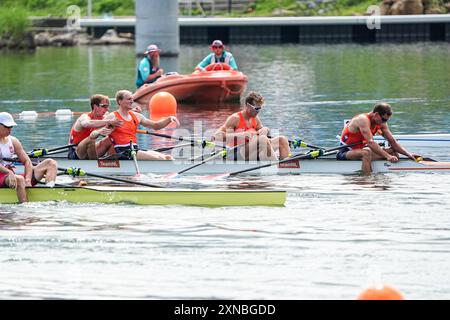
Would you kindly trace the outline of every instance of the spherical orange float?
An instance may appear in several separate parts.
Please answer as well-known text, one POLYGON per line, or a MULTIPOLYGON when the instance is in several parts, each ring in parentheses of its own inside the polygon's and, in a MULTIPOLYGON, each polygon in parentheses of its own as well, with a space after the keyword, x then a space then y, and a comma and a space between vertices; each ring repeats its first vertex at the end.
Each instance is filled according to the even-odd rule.
POLYGON ((366 289, 359 295, 357 299, 360 300, 404 300, 404 297, 401 292, 400 292, 396 289, 388 285, 384 284, 379 284, 381 285, 375 285, 370 287, 366 289))
POLYGON ((148 108, 149 113, 152 119, 164 117, 172 115, 176 115, 177 109, 177 102, 174 96, 167 92, 158 92, 152 97, 149 103, 148 108))

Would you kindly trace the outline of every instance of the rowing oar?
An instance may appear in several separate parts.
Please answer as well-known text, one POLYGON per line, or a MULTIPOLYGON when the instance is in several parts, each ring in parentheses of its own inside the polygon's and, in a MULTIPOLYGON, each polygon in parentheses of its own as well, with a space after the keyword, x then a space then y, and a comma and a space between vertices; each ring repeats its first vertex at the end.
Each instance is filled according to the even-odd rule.
MULTIPOLYGON (((321 147, 309 144, 300 139, 296 139, 292 140, 288 140, 289 145, 294 148, 300 147, 305 148, 309 148, 318 150, 321 149, 323 150, 323 148, 321 147)), ((268 138, 271 138, 269 135, 268 138)))
POLYGON ((149 187, 158 188, 163 188, 162 186, 145 183, 136 181, 126 180, 128 179, 115 178, 97 174, 89 173, 85 171, 80 168, 64 168, 58 167, 58 170, 63 172, 66 174, 74 176, 72 177, 79 176, 88 176, 100 178, 109 180, 114 181, 133 184, 149 187))
POLYGON ((321 156, 327 155, 333 152, 341 149, 350 147, 361 144, 361 140, 360 142, 356 142, 351 144, 338 146, 333 148, 327 149, 323 149, 311 151, 306 154, 302 154, 287 158, 279 161, 271 162, 261 165, 250 168, 237 171, 234 172, 215 175, 214 178, 224 178, 237 175, 243 173, 256 170, 263 168, 272 166, 277 165, 295 160, 309 159, 313 159, 317 158, 321 156))
POLYGON ((143 134, 147 134, 165 138, 181 141, 187 141, 191 143, 191 145, 197 145, 203 147, 201 148, 210 147, 227 147, 224 145, 219 145, 214 142, 208 140, 202 139, 200 139, 196 140, 180 136, 178 137, 152 132, 146 130, 142 130, 138 129, 137 133, 143 134))
POLYGON ((67 149, 78 145, 76 144, 71 144, 67 145, 54 148, 48 149, 43 148, 39 149, 34 149, 34 150, 27 153, 27 154, 30 158, 34 158, 41 157, 48 154, 53 152, 56 151, 67 149))
POLYGON ((190 143, 180 144, 170 147, 162 147, 154 150, 152 151, 161 152, 171 150, 176 148, 180 148, 190 146, 194 145, 193 144, 192 142, 188 142, 190 143))
MULTIPOLYGON (((157 133, 153 132, 150 132, 146 130, 137 130, 137 133, 144 134, 154 135, 155 136, 182 141, 189 141, 193 144, 195 143, 200 145, 201 144, 203 148, 206 146, 215 147, 216 145, 215 143, 210 141, 204 140, 198 140, 198 141, 191 139, 183 137, 176 137, 164 134, 157 133)), ((294 148, 301 147, 305 148, 318 149, 324 149, 321 147, 309 144, 300 139, 295 139, 293 140, 288 140, 289 144, 294 148)), ((270 136, 268 136, 268 138, 273 138, 270 136)), ((225 147, 223 146, 217 146, 220 147, 225 147)))
POLYGON ((176 173, 173 173, 166 175, 166 178, 173 178, 186 172, 190 170, 200 166, 216 158, 221 157, 225 157, 228 153, 229 152, 233 151, 246 144, 246 142, 242 143, 233 147, 228 147, 205 159, 199 163, 196 164, 180 171, 176 173))
MULTIPOLYGON (((71 144, 63 146, 48 149, 43 148, 39 149, 34 149, 34 150, 27 153, 28 157, 33 158, 38 158, 46 155, 50 155, 57 154, 61 152, 61 150, 67 149, 78 145, 76 144, 71 144)), ((12 158, 0 158, 3 160, 10 162, 17 162, 20 160, 16 157, 12 158)))
POLYGON ((139 167, 137 161, 137 153, 133 146, 133 142, 134 141, 130 140, 130 154, 133 160, 134 165, 135 167, 136 173, 135 177, 139 177, 140 176, 140 172, 139 167))

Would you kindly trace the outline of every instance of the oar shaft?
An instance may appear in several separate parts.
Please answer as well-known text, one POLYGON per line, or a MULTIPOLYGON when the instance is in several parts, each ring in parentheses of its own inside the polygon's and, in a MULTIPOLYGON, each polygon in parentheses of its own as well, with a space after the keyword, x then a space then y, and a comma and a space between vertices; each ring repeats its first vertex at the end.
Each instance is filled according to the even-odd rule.
MULTIPOLYGON (((288 143, 295 148, 296 147, 301 147, 315 149, 324 149, 321 147, 317 146, 306 143, 300 139, 297 139, 293 140, 288 140, 288 143)), ((268 138, 272 139, 272 136, 268 136, 268 138)))
MULTIPOLYGON (((145 183, 136 181, 132 181, 125 179, 111 177, 85 172, 83 170, 84 175, 94 177, 105 179, 113 181, 121 182, 130 184, 134 184, 149 187, 158 188, 162 188, 162 186, 145 183)), ((66 168, 58 167, 58 170, 70 175, 69 171, 68 170, 70 169, 66 168)), ((72 169, 74 168, 69 168, 72 169)), ((77 170, 79 169, 74 169, 77 170)))
POLYGON ((178 175, 193 169, 197 167, 222 155, 223 155, 223 151, 221 151, 200 162, 199 163, 187 168, 182 170, 177 173, 178 175))
POLYGON ((225 145, 218 145, 215 143, 211 141, 205 140, 196 140, 180 136, 178 137, 152 132, 145 130, 141 130, 139 129, 135 132, 142 134, 147 134, 170 139, 181 141, 188 141, 192 143, 192 144, 196 144, 204 148, 208 146, 211 147, 225 147, 225 145))
POLYGON ((142 134, 147 134, 170 139, 182 141, 188 141, 195 142, 195 140, 190 139, 180 136, 181 137, 176 137, 164 134, 152 132, 145 130, 138 129, 136 132, 142 134))
POLYGON ((227 147, 227 148, 216 153, 204 160, 199 163, 185 169, 177 173, 177 175, 181 174, 197 167, 204 164, 205 163, 221 156, 226 156, 228 152, 234 151, 243 146, 247 143, 245 142, 241 144, 240 144, 230 148, 231 147, 227 147))
POLYGON ((288 162, 295 160, 308 159, 317 158, 317 157, 332 153, 334 151, 353 146, 358 145, 362 143, 361 141, 347 145, 343 145, 336 147, 324 150, 320 149, 320 150, 313 151, 307 154, 303 154, 296 156, 287 158, 279 161, 271 162, 251 168, 238 171, 230 173, 229 176, 233 176, 238 174, 247 172, 264 168, 288 162))
POLYGON ((190 143, 180 144, 175 146, 169 147, 164 147, 153 150, 159 152, 167 151, 172 149, 185 147, 188 146, 192 146, 194 145, 191 141, 190 143))
POLYGON ((77 146, 77 144, 71 144, 63 146, 62 146, 46 150, 49 152, 58 151, 58 150, 62 150, 77 146))
POLYGON ((27 153, 28 156, 32 158, 35 158, 43 156, 48 154, 51 152, 67 149, 78 145, 76 144, 70 144, 68 145, 62 146, 54 148, 48 149, 43 148, 34 150, 27 153))

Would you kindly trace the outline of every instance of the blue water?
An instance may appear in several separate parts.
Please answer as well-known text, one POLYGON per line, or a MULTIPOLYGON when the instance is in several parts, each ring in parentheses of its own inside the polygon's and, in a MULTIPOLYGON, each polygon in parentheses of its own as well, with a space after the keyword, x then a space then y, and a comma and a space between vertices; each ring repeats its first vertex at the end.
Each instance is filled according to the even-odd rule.
MULTIPOLYGON (((288 190, 286 206, 282 208, 254 207, 218 208, 50 203, 33 203, 18 205, 0 205, 0 298, 36 298, 101 299, 105 298, 170 299, 222 298, 229 299, 354 299, 366 285, 379 282, 389 283, 401 291, 409 299, 449 299, 449 245, 450 179, 448 174, 389 173, 370 176, 346 175, 309 175, 278 177, 235 178, 203 185, 196 177, 186 177, 178 182, 184 187, 235 187, 258 186, 288 190)), ((367 112, 376 101, 385 100, 393 105, 394 115, 389 125, 394 134, 447 132, 450 119, 450 45, 429 43, 410 45, 231 46, 232 51, 242 71, 249 76, 249 89, 261 92, 266 97, 266 107, 260 115, 264 124, 290 137, 300 137, 313 144, 335 147, 344 120, 359 112, 367 112)), ((68 108, 79 112, 89 110, 88 97, 94 93, 103 93, 113 97, 118 89, 133 89, 135 60, 134 48, 128 47, 40 48, 34 55, 0 53, 0 110, 17 114, 24 110, 47 112, 68 108)), ((74 118, 64 119, 42 115, 36 120, 18 119, 13 134, 21 139, 26 149, 65 145, 74 118)), ((218 126, 239 106, 196 108, 180 105, 178 113, 183 129, 191 133, 200 133, 218 126)), ((189 72, 206 53, 206 46, 183 46, 179 59, 162 60, 165 71, 189 72)), ((447 149, 425 148, 418 151, 428 156, 445 160, 450 158, 447 149)), ((168 145, 173 142, 141 136, 140 143, 145 147, 168 145)), ((159 178, 149 174, 141 179, 147 183, 159 178)), ((60 177, 65 183, 72 178, 60 177)))

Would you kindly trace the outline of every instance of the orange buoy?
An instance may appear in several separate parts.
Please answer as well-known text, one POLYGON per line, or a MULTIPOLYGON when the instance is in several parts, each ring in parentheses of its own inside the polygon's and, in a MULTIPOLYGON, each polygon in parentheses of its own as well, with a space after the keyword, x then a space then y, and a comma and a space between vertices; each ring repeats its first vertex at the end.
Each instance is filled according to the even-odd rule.
POLYGON ((360 300, 404 300, 404 297, 401 292, 400 292, 396 289, 388 285, 384 284, 378 284, 380 285, 375 285, 370 287, 366 289, 359 295, 357 299, 360 300))
POLYGON ((152 97, 149 103, 148 108, 149 113, 152 119, 160 118, 165 116, 176 115, 177 109, 177 102, 174 96, 167 92, 158 92, 152 97))

